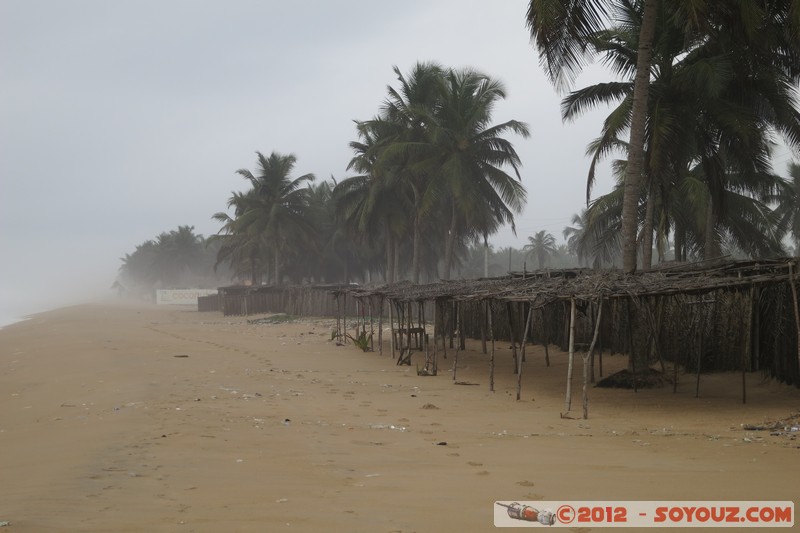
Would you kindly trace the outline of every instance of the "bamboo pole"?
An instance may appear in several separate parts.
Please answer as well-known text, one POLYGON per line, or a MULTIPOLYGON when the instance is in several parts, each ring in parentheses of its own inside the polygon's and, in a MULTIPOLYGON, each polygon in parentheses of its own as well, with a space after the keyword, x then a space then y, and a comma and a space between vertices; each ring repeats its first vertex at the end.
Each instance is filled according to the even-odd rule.
POLYGON ((565 411, 569 412, 571 408, 572 393, 571 388, 573 369, 575 335, 576 307, 576 302, 573 296, 570 300, 570 318, 568 327, 569 329, 569 344, 568 367, 566 392, 565 405, 565 411))
POLYGON ((373 317, 373 313, 372 296, 369 299, 369 312, 370 334, 370 350, 374 353, 374 330, 373 317))
POLYGON ((603 300, 602 295, 599 299, 598 308, 598 313, 596 319, 595 329, 592 341, 589 350, 586 355, 583 356, 583 382, 582 397, 583 419, 588 419, 588 383, 589 379, 588 372, 588 361, 592 358, 599 335, 601 319, 602 320, 603 300))
POLYGON ((519 401, 521 397, 522 369, 522 364, 525 360, 525 354, 527 339, 529 331, 529 326, 532 320, 533 306, 529 306, 529 311, 527 316, 525 328, 522 339, 521 354, 520 358, 518 359, 516 399, 519 401))

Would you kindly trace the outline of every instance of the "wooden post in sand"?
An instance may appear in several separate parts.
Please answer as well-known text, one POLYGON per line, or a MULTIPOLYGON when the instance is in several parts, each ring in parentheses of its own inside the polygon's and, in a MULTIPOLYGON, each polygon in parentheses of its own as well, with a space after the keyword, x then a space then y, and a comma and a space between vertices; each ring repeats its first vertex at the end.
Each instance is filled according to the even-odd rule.
POLYGON ((588 364, 593 355, 594 351, 599 335, 603 306, 603 299, 601 295, 599 299, 598 310, 593 338, 588 352, 583 357, 583 382, 582 397, 583 419, 588 419, 588 384, 589 380, 588 369, 588 364))
POLYGON ((631 310, 632 296, 631 299, 627 300, 628 333, 629 347, 629 359, 631 363, 633 389, 634 393, 638 392, 637 384, 636 359, 634 352, 634 343, 632 327, 632 316, 633 314, 631 310))
POLYGON ((335 296, 336 301, 337 313, 337 317, 336 334, 337 342, 341 343, 341 300, 338 293, 335 296))
POLYGON ((369 312, 370 334, 370 350, 374 353, 374 331, 373 314, 372 295, 369 298, 369 312))
POLYGON ((789 278, 789 284, 790 284, 793 301, 793 305, 797 338, 797 349, 798 363, 800 366, 800 305, 798 302, 798 297, 796 285, 794 277, 793 268, 794 262, 790 261, 788 264, 789 278))
POLYGON ((572 395, 571 387, 573 371, 574 352, 575 332, 576 310, 576 302, 574 297, 571 297, 570 302, 569 340, 568 368, 565 407, 566 412, 570 412, 572 395))
POLYGON ((514 361, 514 373, 516 374, 518 370, 518 365, 517 363, 518 357, 514 332, 513 312, 512 305, 509 301, 506 306, 508 315, 510 337, 512 345, 512 354, 514 361))
POLYGON ((393 311, 394 303, 390 298, 387 302, 389 314, 390 332, 390 346, 391 354, 393 361, 395 358, 395 332, 394 315, 393 311))
POLYGON ((542 315, 542 319, 543 341, 545 353, 545 358, 546 366, 549 367, 550 366, 549 351, 549 342, 550 340, 549 335, 549 331, 547 327, 545 307, 541 307, 542 315))
MULTIPOLYGON (((456 347, 454 358, 453 367, 453 381, 456 380, 458 357, 461 345, 459 341, 456 347)), ((459 308, 460 306, 458 302, 454 302, 455 310, 455 328, 454 333, 460 330, 460 317, 459 308)))
POLYGON ((490 367, 490 380, 489 389, 492 393, 494 390, 494 378, 495 356, 495 343, 493 331, 493 326, 492 307, 491 300, 486 300, 486 309, 488 325, 489 335, 491 344, 490 367))
POLYGON ((753 316, 753 307, 752 303, 753 299, 753 295, 755 288, 751 286, 749 297, 746 298, 748 305, 748 312, 743 330, 744 338, 741 357, 742 383, 742 403, 746 405, 746 379, 747 361, 750 357, 751 351, 751 335, 753 316))
POLYGON ((383 335, 383 318, 384 298, 382 295, 379 300, 379 312, 378 337, 379 351, 379 355, 382 355, 383 335))
POLYGON ((532 321, 533 306, 529 304, 529 311, 526 319, 526 323, 522 339, 521 353, 518 360, 517 379, 517 385, 516 398, 518 402, 521 397, 522 366, 522 364, 525 360, 525 353, 527 340, 529 331, 529 327, 532 321))

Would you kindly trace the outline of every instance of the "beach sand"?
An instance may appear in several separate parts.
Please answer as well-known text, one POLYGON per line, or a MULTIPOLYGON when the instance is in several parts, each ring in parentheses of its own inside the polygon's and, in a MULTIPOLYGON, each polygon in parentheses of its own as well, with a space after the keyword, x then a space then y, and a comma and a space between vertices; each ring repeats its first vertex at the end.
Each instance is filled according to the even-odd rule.
MULTIPOLYGON (((551 349, 552 366, 546 368, 541 346, 529 348, 520 402, 514 399, 516 384, 508 342, 497 343, 496 392, 488 391, 488 359, 476 341, 459 357, 458 380, 475 386, 453 384, 451 351, 436 377, 417 376, 415 367, 395 366, 386 343, 383 356, 330 342, 333 320, 321 318, 274 324, 249 324, 247 319, 178 308, 94 303, 44 313, 0 331, 0 521, 10 521, 0 532, 143 532, 324 531, 371 532, 492 531, 496 500, 796 500, 799 494, 800 439, 742 428, 800 413, 800 390, 762 379, 759 373, 747 374, 747 405, 741 405, 741 374, 703 375, 698 399, 693 375, 681 375, 677 395, 669 388, 641 391, 590 389, 589 420, 580 420, 581 360, 576 358, 572 418, 563 418, 567 355, 551 349)), ((605 373, 625 367, 625 357, 605 355, 605 373)))

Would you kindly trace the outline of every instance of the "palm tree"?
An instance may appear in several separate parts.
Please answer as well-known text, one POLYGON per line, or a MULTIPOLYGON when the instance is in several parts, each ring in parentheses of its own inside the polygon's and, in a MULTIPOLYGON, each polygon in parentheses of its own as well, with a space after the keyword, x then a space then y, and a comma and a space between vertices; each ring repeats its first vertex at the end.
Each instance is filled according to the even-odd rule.
POLYGON ((782 234, 789 234, 793 241, 795 257, 800 255, 800 164, 791 161, 788 166, 788 170, 789 178, 783 182, 777 194, 770 199, 771 202, 776 202, 777 206, 775 210, 775 214, 778 221, 778 227, 782 234))
POLYGON ((497 125, 491 123, 492 111, 497 101, 506 97, 501 83, 471 69, 452 70, 430 63, 418 63, 406 78, 395 66, 400 88, 388 87, 389 95, 378 117, 358 124, 360 142, 350 143, 356 154, 349 168, 365 174, 342 181, 341 196, 343 210, 359 230, 384 231, 390 279, 394 279, 398 254, 397 245, 403 230, 412 230, 412 279, 418 283, 423 264, 429 273, 437 270, 440 248, 444 245, 444 277, 449 278, 457 256, 464 253, 468 243, 483 238, 485 242, 503 223, 513 223, 514 214, 520 212, 525 202, 525 190, 519 182, 520 160, 511 143, 502 136, 509 132, 528 136, 527 125, 513 120, 497 125), (410 228, 399 222, 404 218, 403 213, 412 213, 410 228), (509 165, 517 176, 516 180, 503 170, 509 165), (378 221, 375 212, 387 215, 378 221))
POLYGON ((408 77, 404 76, 397 67, 392 67, 399 82, 399 88, 387 87, 389 97, 384 101, 379 119, 365 122, 361 125, 381 142, 375 146, 377 157, 374 163, 375 171, 384 179, 402 181, 402 189, 408 191, 412 207, 412 278, 415 283, 419 283, 420 275, 424 216, 423 197, 426 184, 430 178, 426 168, 419 166, 419 157, 415 150, 416 144, 424 141, 427 134, 427 124, 424 119, 432 115, 439 99, 439 89, 443 68, 435 63, 417 63, 412 69, 408 77))
MULTIPOLYGON (((764 218, 763 210, 752 202, 764 197, 765 187, 775 187, 768 165, 770 148, 769 131, 784 132, 790 139, 800 131, 800 116, 792 105, 790 70, 772 67, 764 51, 755 46, 745 47, 737 54, 731 54, 728 34, 723 32, 690 44, 687 48, 683 32, 662 22, 659 26, 653 51, 655 76, 651 86, 650 115, 646 156, 648 180, 639 192, 646 205, 642 229, 643 265, 646 270, 650 265, 654 224, 658 218, 659 250, 663 249, 670 221, 666 211, 657 217, 657 209, 670 210, 684 203, 670 191, 679 188, 693 164, 706 184, 705 199, 712 209, 705 209, 705 258, 719 255, 719 237, 724 233, 725 201, 733 191, 726 183, 736 176, 740 177, 730 184, 746 196, 756 220, 764 218), (753 58, 753 68, 743 69, 737 65, 747 53, 753 58)), ((622 100, 605 122, 602 135, 589 148, 593 156, 587 190, 591 189, 596 161, 611 151, 625 146, 618 136, 627 126, 631 112, 631 82, 617 82, 595 85, 572 93, 563 101, 563 117, 568 119, 597 104, 622 100)), ((593 46, 618 73, 632 73, 636 53, 635 40, 642 12, 632 3, 619 26, 597 33, 593 46)), ((680 252, 687 222, 675 220, 676 240, 679 233, 682 241, 676 244, 676 252, 680 252)), ((668 19, 666 4, 660 20, 668 19)))
POLYGON ((526 124, 513 120, 496 125, 491 123, 493 109, 497 102, 505 98, 506 93, 502 83, 472 69, 449 70, 440 81, 440 102, 431 113, 424 109, 420 113, 428 127, 427 135, 415 147, 420 159, 419 165, 431 178, 424 189, 421 208, 424 215, 438 208, 448 214, 449 222, 445 227, 444 279, 449 279, 453 266, 456 244, 464 246, 469 236, 485 239, 503 224, 510 223, 514 231, 514 214, 521 212, 526 200, 526 192, 520 182, 519 168, 522 164, 512 144, 502 136, 512 132, 523 137, 530 135, 526 124), (502 169, 505 165, 511 167, 516 175, 516 180, 502 169))
MULTIPOLYGON (((588 0, 565 3, 558 0, 530 0, 527 21, 534 42, 542 55, 541 61, 545 66, 552 80, 559 86, 572 79, 585 63, 589 44, 605 24, 617 1, 588 0)), ((628 273, 636 270, 637 249, 636 238, 638 223, 637 210, 639 198, 639 185, 644 161, 645 133, 651 61, 651 48, 655 31, 659 0, 643 0, 643 16, 638 37, 638 48, 631 108, 630 137, 628 144, 628 160, 622 216, 623 268, 628 273)))
POLYGON ((557 249, 554 236, 542 229, 533 236, 528 238, 529 243, 522 248, 526 253, 526 259, 531 255, 535 256, 537 260, 538 268, 542 269, 548 257, 556 253, 557 249))
POLYGON ((282 257, 289 247, 310 239, 313 234, 313 229, 307 216, 309 191, 303 184, 314 180, 313 174, 306 174, 294 179, 289 177, 297 160, 294 155, 282 155, 274 152, 268 157, 257 151, 259 174, 255 175, 245 168, 236 172, 250 182, 251 189, 245 193, 234 193, 228 204, 236 209, 234 219, 223 213, 217 213, 213 218, 224 223, 220 233, 233 237, 223 243, 220 253, 228 257, 236 257, 240 262, 245 255, 249 256, 253 282, 255 282, 256 263, 266 250, 271 251, 273 262, 273 280, 276 285, 282 282, 282 257))
POLYGON ((384 242, 386 255, 385 266, 385 279, 389 282, 397 281, 399 275, 400 253, 400 241, 408 231, 407 213, 412 210, 410 192, 406 184, 392 175, 394 169, 388 168, 381 174, 376 163, 381 149, 387 145, 387 138, 393 138, 397 131, 378 116, 371 121, 356 123, 360 140, 351 142, 350 146, 355 153, 346 170, 354 170, 362 174, 344 179, 336 185, 332 196, 336 206, 336 212, 350 232, 363 246, 375 241, 384 242))
POLYGON ((155 254, 152 267, 157 276, 164 284, 174 286, 180 285, 181 279, 194 268, 202 256, 204 244, 201 236, 194 234, 194 227, 186 225, 169 232, 162 232, 155 240, 155 254))
MULTIPOLYGON (((794 107, 785 94, 795 91, 800 74, 800 10, 793 0, 737 2, 695 2, 687 0, 661 3, 661 25, 678 29, 688 47, 679 54, 705 59, 721 56, 727 57, 737 84, 727 88, 739 93, 738 107, 757 110, 768 104, 771 108, 767 114, 776 112, 780 115, 773 124, 796 145, 800 140, 800 128, 790 119, 794 107)), ((659 11, 659 0, 633 0, 585 1, 563 3, 553 0, 531 0, 527 18, 531 33, 553 80, 561 84, 575 74, 596 50, 592 46, 609 18, 615 17, 621 12, 640 11, 637 40, 629 39, 637 53, 629 59, 636 64, 630 107, 630 140, 627 144, 628 158, 622 216, 623 240, 623 268, 630 272, 636 269, 637 214, 641 191, 639 185, 645 159, 648 84, 652 69, 651 54, 659 11)), ((727 158, 705 157, 706 177, 713 181, 708 225, 712 227, 720 218, 720 204, 714 203, 722 191, 720 180, 726 173, 726 164, 736 164, 740 150, 726 150, 727 158)), ((713 70, 713 63, 701 63, 695 77, 686 79, 720 96, 725 94, 714 81, 717 75, 726 73, 713 70)), ((723 147, 733 139, 745 144, 754 139, 751 128, 745 126, 743 138, 718 136, 708 129, 696 131, 706 137, 704 145, 716 143, 723 147)), ((738 171, 762 172, 751 157, 738 171)), ((750 157, 763 149, 752 144, 745 153, 750 157)), ((703 119, 704 115, 686 114, 682 117, 703 119)), ((722 106, 716 111, 731 111, 722 106)))

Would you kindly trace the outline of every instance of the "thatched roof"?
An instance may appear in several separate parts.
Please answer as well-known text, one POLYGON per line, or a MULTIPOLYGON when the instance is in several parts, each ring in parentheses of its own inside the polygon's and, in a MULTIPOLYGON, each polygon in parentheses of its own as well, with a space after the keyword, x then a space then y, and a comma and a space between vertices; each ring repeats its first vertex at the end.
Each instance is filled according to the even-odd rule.
POLYGON ((382 284, 353 287, 339 287, 331 292, 338 294, 347 293, 357 298, 382 297, 397 301, 425 301, 447 299, 459 301, 489 299, 505 301, 526 301, 538 306, 565 299, 594 300, 601 296, 605 298, 661 296, 676 294, 701 294, 721 289, 742 289, 746 287, 783 282, 789 280, 789 265, 797 266, 797 259, 785 259, 750 261, 726 261, 673 264, 647 272, 626 274, 619 270, 566 269, 558 270, 541 270, 523 273, 512 273, 505 277, 468 280, 454 280, 425 284, 416 284, 406 281, 390 284, 382 284))

